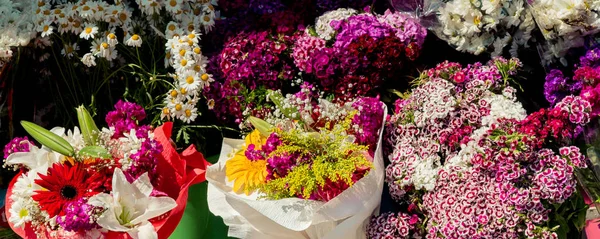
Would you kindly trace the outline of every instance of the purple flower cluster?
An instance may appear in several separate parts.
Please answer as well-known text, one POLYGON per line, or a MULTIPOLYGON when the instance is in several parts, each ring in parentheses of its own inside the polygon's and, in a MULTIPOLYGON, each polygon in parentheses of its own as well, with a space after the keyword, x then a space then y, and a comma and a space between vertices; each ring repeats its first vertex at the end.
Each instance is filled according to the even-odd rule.
POLYGON ((360 14, 362 15, 351 16, 345 20, 334 20, 329 24, 337 31, 336 40, 334 44, 334 48, 345 48, 354 40, 363 35, 367 35, 377 40, 387 36, 394 35, 395 31, 390 25, 380 21, 375 15, 367 14, 360 14))
POLYGON ((29 152, 30 150, 30 145, 33 145, 33 142, 29 141, 28 136, 23 136, 25 137, 17 137, 13 138, 7 145, 6 144, 3 150, 4 158, 6 158, 11 154, 19 152, 29 152))
POLYGON ((551 70, 547 75, 544 87, 544 94, 548 102, 552 105, 556 104, 568 95, 578 95, 592 104, 592 117, 595 117, 600 114, 600 104, 595 103, 600 101, 600 48, 594 48, 589 50, 588 50, 584 56, 580 57, 580 65, 576 66, 571 78, 567 76, 561 71, 556 69, 551 70))
POLYGON ((78 200, 70 203, 64 207, 65 215, 63 216, 58 216, 56 219, 57 223, 66 231, 70 231, 74 232, 79 231, 88 231, 97 227, 98 226, 94 221, 91 215, 97 215, 96 208, 86 203, 86 199, 82 198, 78 200))
POLYGON ((378 98, 362 97, 356 100, 351 106, 358 111, 352 120, 352 126, 355 132, 352 134, 356 136, 358 144, 369 146, 369 153, 373 156, 379 137, 379 131, 383 122, 383 113, 384 104, 378 98))
POLYGON ((566 96, 578 91, 582 89, 582 82, 578 81, 573 81, 569 78, 563 75, 562 71, 554 69, 548 73, 546 77, 546 81, 544 85, 544 94, 547 101, 552 105, 554 105, 564 98, 566 96))
POLYGON ((143 107, 135 103, 129 102, 125 102, 120 100, 114 106, 115 110, 108 113, 105 119, 109 127, 114 127, 115 132, 112 138, 118 138, 123 136, 123 133, 129 133, 131 129, 137 129, 140 121, 146 118, 146 114, 143 107))
POLYGON ((371 239, 394 239, 411 238, 412 234, 411 234, 415 229, 416 225, 422 221, 415 215, 411 216, 405 213, 400 212, 398 213, 384 213, 376 217, 371 218, 367 230, 367 237, 371 239))

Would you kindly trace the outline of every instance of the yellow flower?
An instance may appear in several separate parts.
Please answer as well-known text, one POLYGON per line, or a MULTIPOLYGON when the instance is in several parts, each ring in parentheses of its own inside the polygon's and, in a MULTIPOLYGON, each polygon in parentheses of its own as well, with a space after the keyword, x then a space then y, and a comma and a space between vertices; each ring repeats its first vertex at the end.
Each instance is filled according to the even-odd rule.
POLYGON ((234 157, 226 162, 226 175, 229 181, 234 181, 233 191, 240 194, 242 190, 247 195, 260 185, 266 183, 267 170, 266 167, 266 160, 250 160, 245 156, 245 152, 249 144, 255 144, 255 150, 260 150, 262 146, 266 143, 267 138, 261 135, 258 130, 255 130, 245 137, 245 144, 241 150, 236 153, 234 157))
POLYGON ((255 145, 255 149, 258 150, 260 150, 267 140, 267 138, 262 135, 259 130, 255 130, 246 136, 245 141, 245 145, 243 149, 244 151, 248 145, 253 144, 255 145))
POLYGON ((242 189, 246 195, 249 195, 252 189, 256 188, 256 187, 265 183, 267 174, 266 165, 266 160, 260 160, 252 161, 243 155, 243 151, 237 154, 234 157, 226 162, 226 175, 229 181, 235 181, 234 184, 233 189, 236 193, 240 193, 242 189))

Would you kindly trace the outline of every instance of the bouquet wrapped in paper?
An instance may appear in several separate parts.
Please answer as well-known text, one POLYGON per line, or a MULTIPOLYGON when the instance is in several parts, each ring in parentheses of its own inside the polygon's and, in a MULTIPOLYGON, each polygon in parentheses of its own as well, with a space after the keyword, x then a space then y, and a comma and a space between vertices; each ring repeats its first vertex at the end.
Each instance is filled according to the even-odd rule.
POLYGON ((457 0, 442 1, 438 0, 417 0, 413 1, 395 0, 390 0, 390 4, 398 11, 413 13, 422 23, 435 33, 438 37, 460 51, 478 55, 482 53, 489 53, 493 56, 501 56, 508 49, 512 56, 516 56, 518 48, 528 47, 528 42, 531 37, 531 32, 535 27, 535 23, 531 14, 526 8, 526 1, 521 0, 511 1, 499 1, 483 0, 479 1, 457 0))
POLYGON ((10 183, 6 200, 6 214, 12 229, 22 238, 167 238, 173 231, 181 219, 187 200, 189 185, 204 181, 204 171, 207 164, 202 155, 192 145, 181 154, 177 153, 170 138, 173 123, 167 123, 155 129, 138 123, 146 117, 143 108, 137 104, 119 101, 106 118, 109 128, 98 129, 86 109, 78 107, 79 128, 67 131, 58 127, 49 131, 30 122, 22 122, 23 128, 43 146, 39 147, 26 138, 14 138, 5 148, 6 166, 21 170, 10 183))
POLYGON ((313 87, 305 83, 301 92, 284 96, 277 92, 269 92, 269 97, 274 103, 275 110, 263 119, 254 118, 250 119, 256 129, 246 136, 245 140, 225 139, 218 163, 207 169, 209 209, 216 215, 221 216, 229 227, 229 237, 250 238, 364 238, 366 222, 379 204, 383 185, 383 162, 380 146, 380 133, 385 115, 385 106, 377 98, 360 98, 344 103, 332 103, 320 98, 312 91, 313 87))

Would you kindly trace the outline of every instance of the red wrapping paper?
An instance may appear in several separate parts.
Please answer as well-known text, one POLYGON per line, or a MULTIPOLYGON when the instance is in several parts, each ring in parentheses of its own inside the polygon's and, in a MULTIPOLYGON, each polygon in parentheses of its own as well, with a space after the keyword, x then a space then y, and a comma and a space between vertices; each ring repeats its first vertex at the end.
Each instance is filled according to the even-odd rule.
MULTIPOLYGON (((169 237, 178 225, 184 213, 188 196, 188 190, 190 186, 205 181, 205 173, 206 167, 210 165, 201 153, 197 151, 194 145, 190 146, 180 154, 176 150, 171 140, 173 123, 168 122, 154 130, 155 139, 163 146, 163 151, 158 158, 157 172, 158 178, 155 186, 157 190, 164 192, 170 197, 176 200, 177 206, 169 212, 151 221, 157 232, 160 239, 165 239, 169 237)), ((5 209, 6 217, 10 218, 10 213, 12 189, 18 178, 23 172, 19 172, 11 181, 8 188, 5 203, 5 209)), ((16 228, 9 222, 13 231, 23 238, 37 238, 29 224, 22 228, 16 228)), ((110 232, 105 234, 105 238, 114 239, 128 239, 132 238, 126 233, 122 232, 110 232)), ((76 235, 70 235, 64 237, 71 239, 76 235)), ((48 238, 57 238, 47 235, 45 236, 48 238)))

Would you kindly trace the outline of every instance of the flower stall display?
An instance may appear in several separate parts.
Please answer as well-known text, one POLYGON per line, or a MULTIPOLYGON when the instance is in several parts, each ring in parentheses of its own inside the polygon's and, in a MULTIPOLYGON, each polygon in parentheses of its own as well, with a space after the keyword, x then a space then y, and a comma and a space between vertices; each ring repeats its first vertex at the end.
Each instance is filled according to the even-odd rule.
POLYGON ((272 114, 265 116, 265 120, 252 117, 251 121, 256 129, 246 136, 244 140, 225 139, 218 163, 207 169, 209 209, 216 215, 221 216, 229 228, 229 236, 245 238, 361 238, 365 235, 364 228, 369 217, 379 204, 383 185, 383 161, 379 144, 381 138, 380 133, 385 115, 385 106, 377 98, 358 98, 350 102, 335 104, 320 98, 311 85, 304 84, 301 92, 284 96, 278 92, 269 92, 269 98, 276 102, 277 107, 272 114))
POLYGON ((337 99, 352 98, 359 96, 374 95, 379 88, 383 88, 383 82, 388 81, 388 85, 392 84, 407 86, 407 83, 399 82, 398 76, 405 73, 405 69, 410 67, 410 62, 415 60, 418 56, 427 33, 426 29, 408 15, 388 10, 382 15, 366 12, 362 13, 353 9, 341 8, 336 10, 328 12, 317 18, 314 27, 310 27, 296 40, 292 54, 295 64, 303 73, 303 80, 313 82, 325 92, 333 94, 337 99))
POLYGON ((440 1, 436 0, 412 1, 389 0, 391 4, 397 11, 406 11, 415 14, 440 38, 460 51, 478 55, 482 53, 489 53, 493 56, 501 56, 507 49, 513 57, 517 57, 517 50, 522 47, 529 47, 528 43, 531 38, 531 33, 535 26, 534 20, 527 8, 527 2, 522 0, 512 1, 494 1, 488 0, 474 1, 462 0, 440 1))
POLYGON ((464 68, 454 63, 443 63, 427 71, 417 80, 418 85, 407 99, 398 102, 395 114, 390 118, 389 129, 391 147, 390 164, 386 169, 386 180, 392 197, 403 207, 399 213, 385 213, 372 219, 368 231, 368 238, 567 238, 570 226, 568 222, 573 222, 580 231, 584 225, 579 224, 585 217, 585 204, 579 205, 574 197, 577 185, 574 173, 576 169, 586 167, 586 158, 579 148, 570 144, 590 118, 591 104, 579 96, 567 96, 554 107, 527 115, 514 96, 516 90, 507 84, 515 74, 520 65, 517 60, 494 59, 486 66, 477 64, 464 68))
POLYGON ((6 215, 12 229, 22 238, 168 238, 181 219, 186 204, 188 187, 192 184, 204 181, 204 170, 207 164, 202 155, 192 145, 181 154, 177 153, 170 140, 172 123, 167 123, 155 129, 139 123, 147 116, 142 107, 137 104, 119 101, 115 106, 116 110, 109 113, 105 118, 109 128, 98 129, 87 110, 81 106, 77 110, 79 128, 67 131, 63 128, 57 127, 49 131, 32 123, 23 121, 22 126, 42 146, 38 147, 26 137, 16 138, 5 147, 5 166, 20 170, 9 186, 6 202, 6 215))

